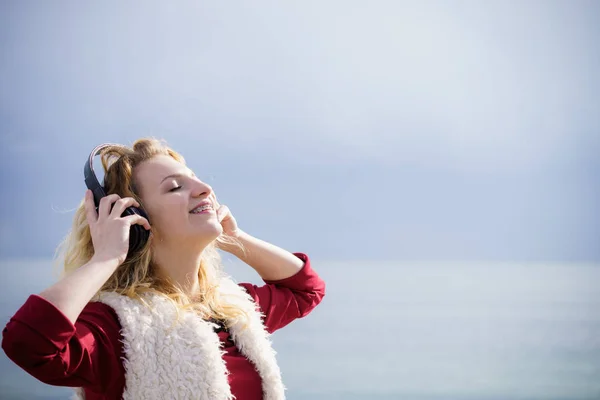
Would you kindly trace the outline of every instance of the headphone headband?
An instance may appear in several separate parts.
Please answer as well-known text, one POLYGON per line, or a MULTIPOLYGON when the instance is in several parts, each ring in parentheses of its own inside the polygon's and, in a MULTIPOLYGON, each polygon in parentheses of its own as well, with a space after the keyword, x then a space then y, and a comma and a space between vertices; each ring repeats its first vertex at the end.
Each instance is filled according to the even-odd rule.
POLYGON ((95 147, 90 154, 88 159, 84 166, 84 177, 86 185, 92 192, 94 196, 94 200, 97 208, 99 206, 99 202, 101 198, 107 196, 102 184, 98 180, 94 171, 93 165, 93 161, 95 156, 100 154, 103 149, 110 146, 118 146, 122 147, 122 145, 114 143, 104 143, 95 147))

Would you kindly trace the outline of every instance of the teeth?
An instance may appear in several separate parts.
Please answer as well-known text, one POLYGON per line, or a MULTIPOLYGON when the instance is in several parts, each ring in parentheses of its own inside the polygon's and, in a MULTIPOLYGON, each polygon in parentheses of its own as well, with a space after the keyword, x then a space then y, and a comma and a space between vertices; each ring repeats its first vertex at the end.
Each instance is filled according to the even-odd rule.
POLYGON ((211 205, 203 205, 205 206, 198 207, 192 210, 191 213, 198 213, 204 211, 213 209, 211 205))

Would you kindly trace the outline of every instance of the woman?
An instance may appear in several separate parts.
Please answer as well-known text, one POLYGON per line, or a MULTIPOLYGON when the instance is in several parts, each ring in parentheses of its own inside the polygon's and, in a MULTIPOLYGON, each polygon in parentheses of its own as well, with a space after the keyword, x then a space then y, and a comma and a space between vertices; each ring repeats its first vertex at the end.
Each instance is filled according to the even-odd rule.
POLYGON ((291 253, 253 237, 240 229, 228 208, 218 203, 211 187, 197 178, 186 165, 183 157, 160 141, 152 138, 136 140, 132 148, 111 145, 101 152, 105 172, 104 189, 108 195, 101 200, 97 211, 89 189, 75 215, 72 230, 61 245, 66 275, 57 283, 37 295, 31 295, 4 328, 2 346, 9 358, 40 381, 53 385, 75 387, 78 399, 227 399, 248 400, 285 398, 281 376, 269 338, 270 333, 309 313, 324 297, 325 284, 311 268, 308 257, 301 253, 291 253), (217 248, 233 254, 255 269, 265 282, 264 286, 236 284, 222 272, 217 248), (150 231, 149 241, 134 254, 129 254, 129 232, 135 223, 150 231), (146 212, 148 219, 140 215, 123 216, 125 208, 134 206, 146 212))

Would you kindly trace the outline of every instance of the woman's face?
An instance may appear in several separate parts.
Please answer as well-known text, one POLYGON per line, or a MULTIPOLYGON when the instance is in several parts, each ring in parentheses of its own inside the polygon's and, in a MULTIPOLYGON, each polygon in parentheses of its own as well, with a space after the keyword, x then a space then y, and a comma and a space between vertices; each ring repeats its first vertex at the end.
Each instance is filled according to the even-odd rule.
POLYGON ((222 227, 217 218, 212 189, 209 185, 199 180, 188 167, 169 156, 159 155, 141 163, 135 168, 134 176, 144 208, 148 215, 153 234, 157 236, 160 241, 172 243, 192 243, 205 245, 218 237, 222 232, 222 227))

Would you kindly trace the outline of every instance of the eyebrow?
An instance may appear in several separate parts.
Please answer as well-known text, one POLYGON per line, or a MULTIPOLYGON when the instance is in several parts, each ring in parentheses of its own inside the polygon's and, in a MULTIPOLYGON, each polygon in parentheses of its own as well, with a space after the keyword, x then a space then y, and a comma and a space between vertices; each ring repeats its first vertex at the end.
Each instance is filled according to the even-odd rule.
MULTIPOLYGON (((167 176, 162 179, 159 185, 163 183, 163 182, 169 178, 172 178, 183 177, 187 175, 183 173, 175 173, 167 176)), ((190 175, 192 176, 196 176, 195 175, 193 171, 190 171, 190 175)))

